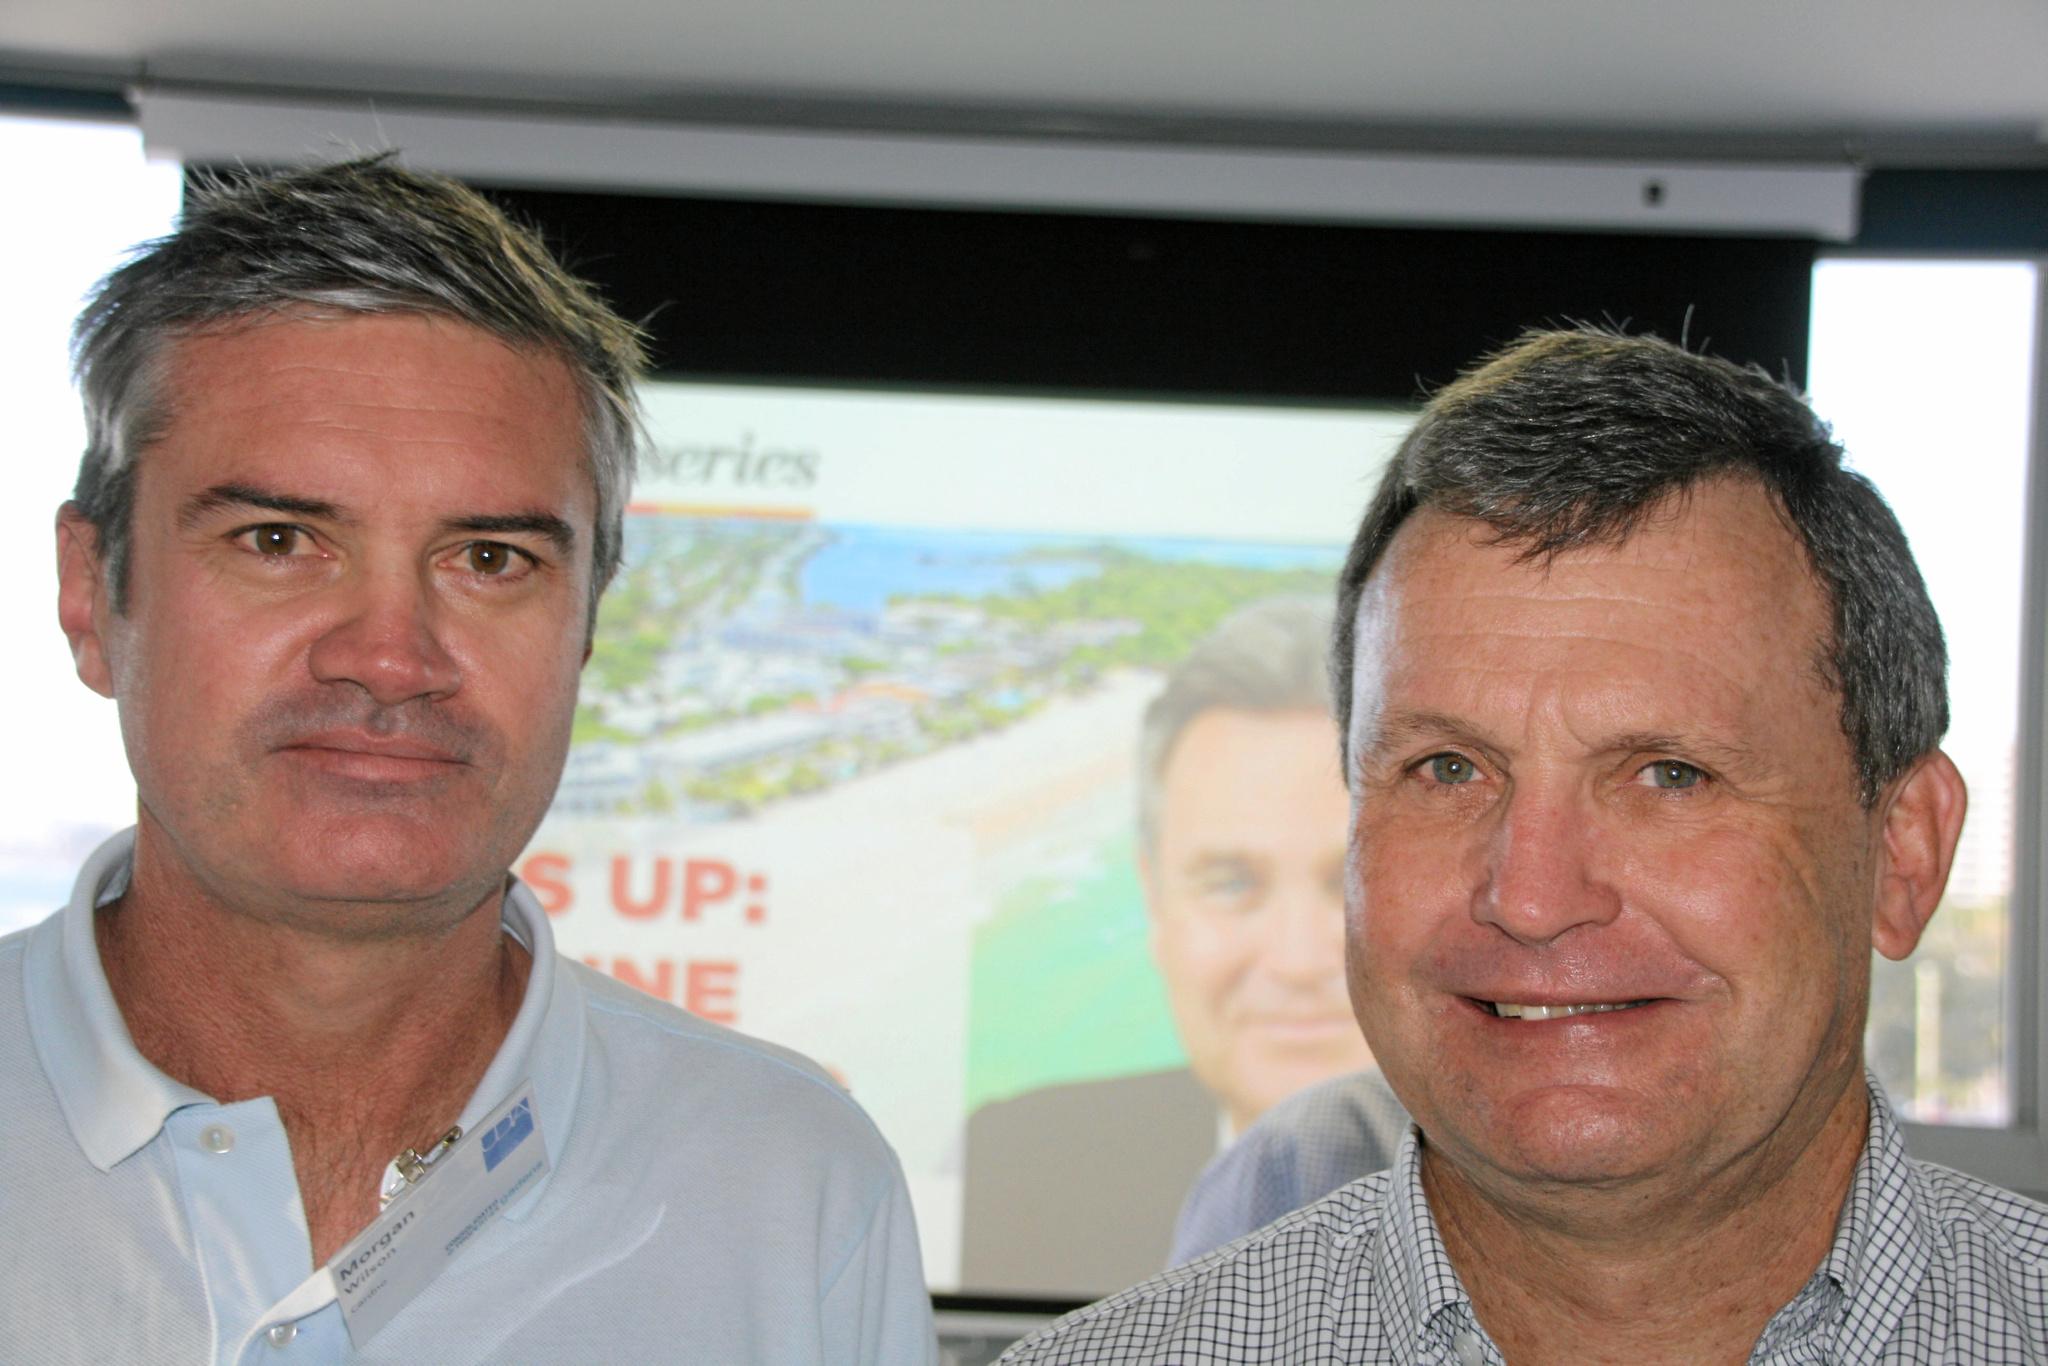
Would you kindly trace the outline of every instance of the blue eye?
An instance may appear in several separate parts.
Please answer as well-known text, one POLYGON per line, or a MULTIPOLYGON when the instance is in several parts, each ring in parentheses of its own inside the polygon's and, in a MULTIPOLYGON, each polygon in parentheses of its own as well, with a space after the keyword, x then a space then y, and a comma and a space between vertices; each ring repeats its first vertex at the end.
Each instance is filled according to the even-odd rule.
POLYGON ((1470 760, 1460 755, 1447 753, 1433 756, 1427 761, 1431 777, 1437 782, 1448 785, 1464 784, 1476 777, 1476 770, 1470 760))
POLYGON ((1695 766, 1677 760, 1660 760, 1648 766, 1645 771, 1652 786, 1666 790, 1681 790, 1695 787, 1704 780, 1705 774, 1695 766))

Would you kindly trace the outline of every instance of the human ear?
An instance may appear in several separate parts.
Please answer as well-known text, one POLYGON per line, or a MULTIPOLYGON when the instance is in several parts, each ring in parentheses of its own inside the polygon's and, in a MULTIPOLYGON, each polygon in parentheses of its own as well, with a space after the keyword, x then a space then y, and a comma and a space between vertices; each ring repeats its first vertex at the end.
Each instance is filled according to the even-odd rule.
POLYGON ((1905 959, 1917 945, 1938 904, 1950 871, 1968 803, 1965 783, 1953 762, 1940 749, 1923 756, 1895 787, 1886 806, 1883 824, 1883 843, 1873 927, 1873 944, 1879 952, 1896 961, 1905 959))
POLYGON ((104 696, 113 697, 112 681, 101 629, 107 602, 97 532, 74 501, 61 505, 56 521, 59 592, 58 616, 73 656, 75 669, 82 682, 104 696))

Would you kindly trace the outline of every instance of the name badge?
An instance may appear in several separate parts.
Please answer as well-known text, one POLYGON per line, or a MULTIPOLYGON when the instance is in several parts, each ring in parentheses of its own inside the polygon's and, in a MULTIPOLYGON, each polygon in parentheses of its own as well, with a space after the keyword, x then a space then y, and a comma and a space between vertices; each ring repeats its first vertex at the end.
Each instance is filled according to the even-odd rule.
POLYGON ((477 1233, 550 1167, 529 1082, 435 1160, 422 1179, 400 1191, 376 1220, 338 1253, 329 1266, 349 1337, 358 1349, 425 1288, 477 1233))

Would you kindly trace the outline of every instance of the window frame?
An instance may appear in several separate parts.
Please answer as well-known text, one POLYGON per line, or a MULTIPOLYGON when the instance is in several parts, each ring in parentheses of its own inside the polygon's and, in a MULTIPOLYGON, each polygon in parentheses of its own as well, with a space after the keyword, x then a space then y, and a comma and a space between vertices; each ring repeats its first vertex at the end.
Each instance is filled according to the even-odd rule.
POLYGON ((2043 1102, 2048 1095, 2048 1053, 2040 1036, 2048 1011, 2048 937, 2042 933, 2044 901, 2044 849, 2048 849, 2048 703, 2048 537, 2048 256, 2025 253, 1914 252, 1841 250, 1820 252, 1816 260, 1873 258, 2029 262, 2035 267, 2035 323, 2022 553, 2020 691, 2015 778, 2012 893, 2009 899, 2006 983, 2007 1062, 2013 1120, 2003 1128, 1902 1123, 1909 1151, 1916 1157, 1961 1170, 2037 1198, 2048 1198, 2048 1125, 2044 1125, 2043 1102))

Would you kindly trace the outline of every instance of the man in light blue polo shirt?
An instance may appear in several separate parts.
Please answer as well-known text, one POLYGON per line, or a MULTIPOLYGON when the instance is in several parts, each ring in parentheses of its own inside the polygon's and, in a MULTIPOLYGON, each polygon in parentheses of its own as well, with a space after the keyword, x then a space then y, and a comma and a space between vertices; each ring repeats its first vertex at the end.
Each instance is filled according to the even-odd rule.
POLYGON ((59 513, 60 618, 82 681, 116 701, 140 800, 138 823, 89 859, 67 909, 0 946, 0 1217, 14 1250, 0 1274, 0 1360, 923 1362, 935 1354, 915 1234, 899 1164, 866 1116, 815 1065, 617 986, 554 953, 547 918, 507 870, 543 814, 559 777, 597 599, 616 565, 635 440, 636 334, 487 203, 452 183, 371 160, 202 189, 176 232, 109 278, 78 324, 78 369, 90 432, 75 499, 59 513))

